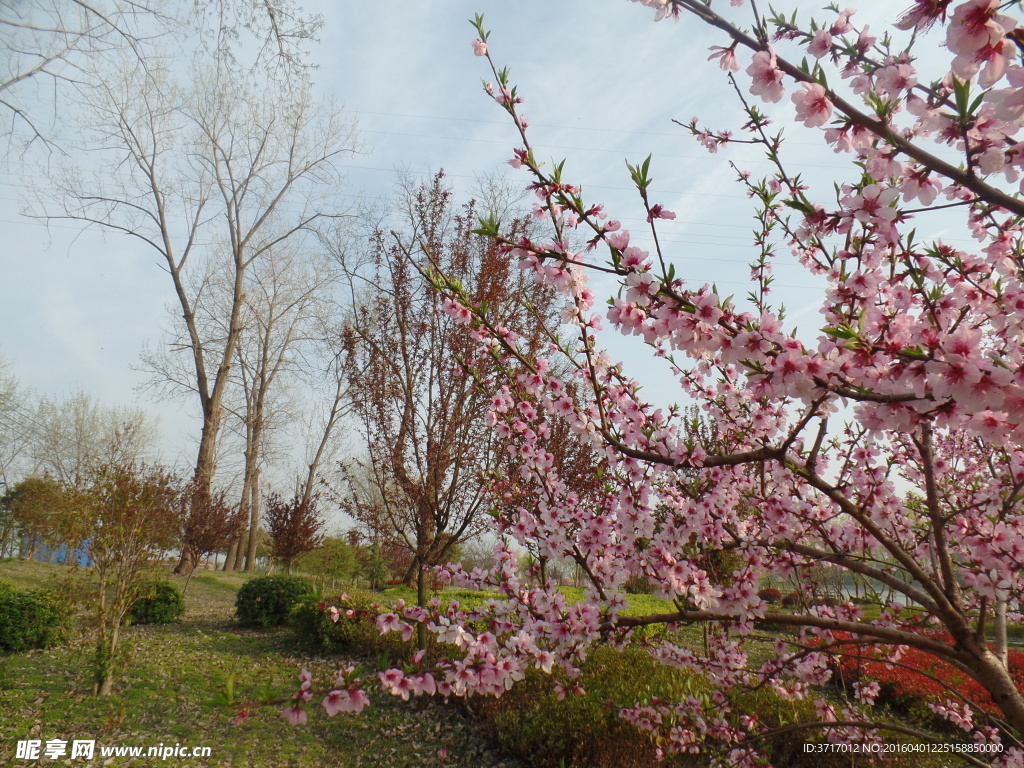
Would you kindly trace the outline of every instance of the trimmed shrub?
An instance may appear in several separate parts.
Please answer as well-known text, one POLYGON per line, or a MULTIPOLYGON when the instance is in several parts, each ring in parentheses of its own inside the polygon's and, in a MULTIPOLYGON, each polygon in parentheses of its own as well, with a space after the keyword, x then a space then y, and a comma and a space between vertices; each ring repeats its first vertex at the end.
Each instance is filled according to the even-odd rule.
POLYGON ((782 605, 787 608, 796 608, 802 606, 804 602, 802 595, 798 592, 794 591, 782 598, 782 605))
POLYGON ((134 603, 129 613, 130 624, 161 624, 175 622, 185 613, 185 604, 183 594, 175 584, 168 582, 154 582, 148 586, 147 594, 134 603))
POLYGON ((782 599, 782 594, 780 590, 773 588, 766 588, 758 591, 757 595, 760 599, 769 604, 772 605, 778 604, 782 599))
POLYGON ((634 574, 627 579, 623 586, 627 594, 634 595, 649 595, 654 593, 654 586, 644 575, 634 574))
POLYGON ((0 582, 0 651, 18 652, 36 648, 45 648, 65 640, 70 632, 71 611, 65 602, 52 592, 44 591, 22 591, 0 582))
POLYGON ((264 627, 278 626, 286 623, 291 612, 297 603, 313 592, 312 586, 306 578, 292 576, 269 576, 251 579, 242 586, 236 597, 236 615, 241 623, 250 626, 264 627))
MULTIPOLYGON (((368 657, 385 654, 392 663, 410 659, 416 650, 415 640, 403 641, 398 633, 388 633, 383 636, 375 624, 379 613, 388 611, 375 603, 370 593, 357 589, 348 593, 323 599, 307 597, 296 605, 290 616, 290 624, 300 644, 311 651, 331 653, 344 653, 368 657), (328 609, 332 606, 338 609, 336 622, 328 609)), ((434 638, 428 635, 428 642, 434 638)))
POLYGON ((630 649, 620 652, 605 646, 595 650, 577 682, 587 693, 580 695, 569 693, 560 701, 553 688, 556 683, 572 687, 559 670, 550 676, 534 669, 528 671, 525 678, 499 699, 482 699, 475 706, 477 713, 490 724, 495 738, 501 746, 529 766, 615 766, 625 768, 639 768, 654 765, 670 767, 700 765, 700 760, 672 754, 659 763, 653 738, 617 715, 621 707, 657 696, 663 698, 678 697, 689 686, 697 682, 692 674, 658 664, 644 650, 630 649))

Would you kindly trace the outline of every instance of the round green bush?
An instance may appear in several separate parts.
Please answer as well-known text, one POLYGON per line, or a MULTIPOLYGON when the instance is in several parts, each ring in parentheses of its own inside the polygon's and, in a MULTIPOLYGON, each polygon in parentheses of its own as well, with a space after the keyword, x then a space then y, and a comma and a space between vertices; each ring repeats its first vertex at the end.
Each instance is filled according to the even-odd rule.
POLYGON ((265 627, 278 626, 286 623, 292 610, 298 602, 313 592, 311 583, 306 578, 291 576, 270 576, 254 578, 242 586, 236 597, 236 615, 241 623, 250 626, 265 627))
MULTIPOLYGON (((411 658, 417 647, 414 639, 403 641, 400 633, 393 632, 382 634, 376 625, 376 618, 380 612, 388 610, 377 605, 370 593, 354 589, 344 594, 320 599, 309 596, 296 605, 290 617, 290 625, 294 631, 299 645, 313 652, 332 653, 345 653, 358 656, 371 657, 383 654, 394 663, 411 658), (333 605, 337 610, 335 621, 329 609, 333 605)), ((433 646, 433 636, 428 634, 428 643, 433 646)))
POLYGON ((131 624, 161 624, 174 622, 184 615, 185 605, 183 594, 175 584, 168 582, 154 582, 148 586, 146 593, 133 604, 129 614, 131 624))
POLYGON ((377 651, 376 644, 381 635, 374 625, 376 613, 370 610, 371 601, 366 593, 354 589, 351 594, 328 597, 321 601, 310 595, 296 605, 290 616, 290 623, 300 645, 312 651, 333 652, 353 652, 359 654, 372 654, 377 651), (334 621, 328 610, 331 605, 339 609, 338 620, 334 621))
POLYGON ((45 591, 23 591, 0 583, 0 652, 18 652, 36 648, 45 648, 65 640, 70 632, 71 611, 69 607, 53 593, 45 591))

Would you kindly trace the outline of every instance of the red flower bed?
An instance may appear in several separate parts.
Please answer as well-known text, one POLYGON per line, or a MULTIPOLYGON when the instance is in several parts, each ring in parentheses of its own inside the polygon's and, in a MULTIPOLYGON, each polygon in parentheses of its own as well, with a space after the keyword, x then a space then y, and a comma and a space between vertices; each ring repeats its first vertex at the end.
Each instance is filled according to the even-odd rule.
MULTIPOLYGON (((839 659, 839 670, 845 682, 870 680, 877 681, 881 687, 878 703, 900 704, 916 699, 926 703, 942 703, 949 699, 957 700, 955 694, 943 686, 943 683, 986 712, 999 715, 1000 711, 984 688, 972 678, 948 663, 918 649, 910 648, 900 657, 898 665, 879 660, 876 655, 852 651, 839 659)), ((1018 689, 1024 693, 1024 651, 1010 650, 1008 656, 1010 673, 1018 689)))

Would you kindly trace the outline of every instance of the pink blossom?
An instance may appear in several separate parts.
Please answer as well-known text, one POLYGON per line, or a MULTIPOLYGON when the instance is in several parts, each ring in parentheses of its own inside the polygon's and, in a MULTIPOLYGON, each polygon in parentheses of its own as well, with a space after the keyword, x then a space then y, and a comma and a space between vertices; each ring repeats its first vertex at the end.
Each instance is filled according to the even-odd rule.
POLYGON ((776 56, 773 50, 759 51, 754 54, 746 72, 753 80, 749 91, 753 94, 759 96, 766 102, 778 102, 784 94, 782 71, 778 68, 776 56))
POLYGON ((850 17, 855 13, 855 9, 846 9, 838 14, 837 18, 830 27, 831 34, 836 35, 841 35, 850 32, 853 28, 849 21, 850 17))
POLYGON ((283 710, 282 714, 289 723, 294 726, 307 724, 307 713, 301 706, 297 705, 283 710))
POLYGON ((914 5, 907 9, 896 24, 899 29, 908 30, 916 27, 920 31, 925 31, 938 19, 945 21, 946 9, 952 0, 914 0, 914 5))
POLYGON ((928 206, 932 204, 941 188, 940 182, 926 171, 919 171, 907 175, 900 186, 904 200, 908 202, 918 198, 923 205, 928 206))
POLYGON ((820 59, 827 55, 831 52, 832 36, 828 30, 822 29, 815 32, 808 46, 808 52, 816 58, 820 59))
POLYGON ((739 63, 735 53, 735 47, 727 47, 711 46, 710 49, 713 53, 708 57, 708 61, 718 58, 720 68, 724 71, 735 72, 739 70, 739 63))
POLYGON ((647 218, 647 222, 650 223, 655 219, 675 220, 676 216, 674 212, 664 209, 661 204, 656 204, 649 209, 647 218))
POLYGON ((947 46, 959 57, 968 56, 986 48, 993 48, 1001 43, 1006 34, 1015 28, 1016 24, 1013 17, 999 13, 1001 2, 997 0, 969 0, 956 8, 947 28, 947 46))
POLYGON ((628 246, 630 238, 630 234, 628 230, 619 230, 606 235, 605 239, 610 247, 623 252, 628 246))
POLYGON ((792 100, 796 106, 796 116, 806 127, 817 127, 822 125, 830 119, 833 109, 832 105, 823 86, 816 83, 800 83, 801 90, 792 94, 792 100))
POLYGON ((917 84, 914 68, 910 63, 903 62, 899 63, 891 63, 875 72, 874 79, 876 90, 882 93, 897 97, 917 84))
POLYGON ((350 703, 350 698, 347 691, 333 690, 323 699, 322 704, 328 715, 332 717, 336 715, 340 712, 349 711, 350 703))
POLYGON ((990 87, 1002 79, 1008 68, 1017 58, 1017 49, 1015 44, 1006 38, 991 45, 985 45, 973 51, 957 55, 953 60, 951 66, 953 73, 963 80, 969 80, 981 70, 981 74, 977 81, 984 88, 990 87))
POLYGON ((995 118, 1009 122, 1019 122, 1024 114, 1024 67, 1016 65, 1007 68, 1006 77, 1011 87, 1007 88, 990 90, 985 97, 986 101, 993 105, 995 118))
POLYGON ((476 56, 485 56, 487 53, 487 45, 483 41, 479 39, 475 39, 472 43, 473 50, 476 56))
POLYGON ((858 194, 852 194, 843 198, 843 202, 859 221, 867 223, 880 220, 891 222, 895 220, 898 212, 890 205, 898 198, 899 192, 893 187, 883 187, 877 184, 869 184, 858 194))

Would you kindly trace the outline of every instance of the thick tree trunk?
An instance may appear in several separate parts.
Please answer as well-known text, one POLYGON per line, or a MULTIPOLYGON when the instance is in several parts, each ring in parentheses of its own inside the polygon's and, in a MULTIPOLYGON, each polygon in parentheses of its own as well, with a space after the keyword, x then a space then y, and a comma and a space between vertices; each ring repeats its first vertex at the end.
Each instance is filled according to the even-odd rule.
POLYGON ((244 567, 245 561, 246 544, 248 534, 247 529, 241 532, 235 546, 232 568, 235 571, 242 571, 244 567))
POLYGON ((1018 689, 1008 671, 999 658, 987 650, 983 660, 985 669, 981 674, 982 681, 995 702, 1001 709, 1006 719, 1017 733, 1024 733, 1024 697, 1018 689))
MULTIPOLYGON (((215 454, 216 440, 219 431, 220 409, 219 402, 214 412, 208 405, 204 407, 204 421, 195 470, 194 477, 198 492, 194 497, 194 503, 201 503, 200 499, 209 498, 211 493, 212 481, 216 468, 216 458, 215 454)), ((183 550, 174 569, 174 574, 182 574, 190 572, 195 565, 189 552, 183 550)))
POLYGON ((236 554, 240 547, 240 540, 238 539, 232 541, 227 551, 224 563, 222 567, 223 571, 235 571, 235 560, 236 554))
POLYGON ((416 579, 416 575, 420 570, 418 557, 414 557, 402 578, 402 582, 404 587, 412 588, 416 579))

